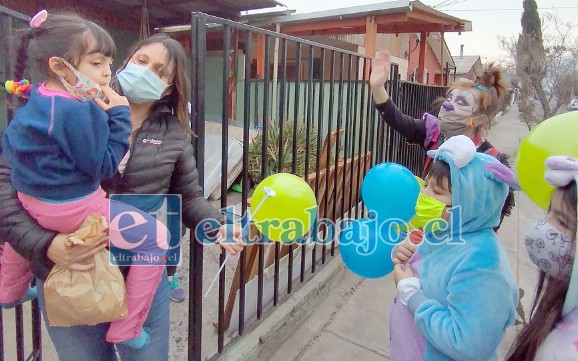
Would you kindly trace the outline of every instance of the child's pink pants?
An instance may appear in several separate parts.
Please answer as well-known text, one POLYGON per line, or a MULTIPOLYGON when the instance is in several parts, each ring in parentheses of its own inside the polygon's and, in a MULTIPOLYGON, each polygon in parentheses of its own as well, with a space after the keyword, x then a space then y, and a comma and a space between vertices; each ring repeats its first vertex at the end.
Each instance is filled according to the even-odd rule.
MULTIPOLYGON (((88 215, 97 214, 104 216, 109 224, 109 234, 112 244, 119 248, 133 247, 130 251, 135 259, 145 259, 151 261, 147 264, 132 265, 125 282, 127 294, 128 317, 111 323, 106 339, 109 343, 117 343, 136 338, 140 333, 149 311, 153 297, 156 291, 165 267, 165 256, 170 235, 165 225, 150 215, 127 204, 108 200, 104 191, 100 189, 92 194, 82 199, 65 203, 47 203, 19 192, 18 197, 27 211, 44 228, 63 233, 71 233, 78 229, 88 215), (118 220, 111 223, 110 218, 111 209, 116 216, 122 213, 141 216, 137 222, 144 222, 144 227, 148 227, 148 231, 138 227, 120 227, 118 220), (143 239, 143 235, 147 235, 143 242, 137 242, 143 239)), ((6 243, 0 264, 0 303, 11 303, 20 299, 26 292, 33 277, 27 262, 6 243)))

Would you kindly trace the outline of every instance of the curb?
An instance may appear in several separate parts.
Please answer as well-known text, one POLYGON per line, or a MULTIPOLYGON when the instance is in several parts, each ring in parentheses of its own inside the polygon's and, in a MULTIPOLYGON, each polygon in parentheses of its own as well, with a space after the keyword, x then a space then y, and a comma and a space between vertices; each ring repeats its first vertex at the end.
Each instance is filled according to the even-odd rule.
POLYGON ((311 279, 281 305, 277 308, 251 332, 242 338, 217 359, 222 361, 251 360, 268 360, 277 350, 292 334, 315 310, 327 296, 332 288, 345 277, 346 269, 339 256, 336 256, 328 263, 311 279))

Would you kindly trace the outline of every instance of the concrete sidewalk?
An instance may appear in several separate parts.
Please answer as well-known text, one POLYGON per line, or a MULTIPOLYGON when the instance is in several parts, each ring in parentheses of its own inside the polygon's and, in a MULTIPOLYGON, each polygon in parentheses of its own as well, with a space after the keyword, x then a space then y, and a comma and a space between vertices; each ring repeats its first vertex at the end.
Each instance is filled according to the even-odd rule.
MULTIPOLYGON (((362 279, 347 271, 346 276, 313 313, 278 350, 270 359, 277 361, 342 361, 357 360, 372 361, 389 360, 389 313, 396 290, 392 275, 376 280, 362 279)), ((524 234, 534 221, 544 213, 521 192, 516 192, 516 206, 511 215, 504 222, 499 232, 499 236, 507 253, 519 286, 526 291, 526 296, 521 300, 527 313, 533 294, 537 273, 536 269, 528 259, 523 242, 524 234)), ((494 146, 502 152, 511 155, 511 163, 514 163, 514 154, 521 140, 528 132, 518 118, 517 106, 513 106, 507 114, 499 118, 488 136, 494 146)), ((502 356, 507 351, 519 327, 510 327, 501 346, 502 356)), ((330 262, 342 262, 338 256, 330 262)))

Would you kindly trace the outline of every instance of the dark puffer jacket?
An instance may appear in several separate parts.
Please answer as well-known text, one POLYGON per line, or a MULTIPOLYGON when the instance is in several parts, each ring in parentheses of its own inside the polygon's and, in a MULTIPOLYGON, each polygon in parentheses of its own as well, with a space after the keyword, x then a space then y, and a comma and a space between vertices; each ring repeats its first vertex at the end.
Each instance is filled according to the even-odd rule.
MULTIPOLYGON (((199 182, 191 139, 191 135, 183 130, 177 118, 172 115, 169 108, 161 105, 148 117, 134 136, 131 147, 130 156, 123 175, 118 173, 111 179, 103 182, 102 187, 107 193, 138 194, 180 194, 182 199, 183 224, 192 230, 202 219, 215 219, 222 223, 224 222, 223 215, 205 200, 199 182)), ((42 279, 46 278, 53 264, 46 256, 47 249, 56 233, 44 230, 22 207, 10 182, 10 168, 3 160, 0 166, 0 240, 8 242, 14 249, 30 262, 33 273, 42 279)))

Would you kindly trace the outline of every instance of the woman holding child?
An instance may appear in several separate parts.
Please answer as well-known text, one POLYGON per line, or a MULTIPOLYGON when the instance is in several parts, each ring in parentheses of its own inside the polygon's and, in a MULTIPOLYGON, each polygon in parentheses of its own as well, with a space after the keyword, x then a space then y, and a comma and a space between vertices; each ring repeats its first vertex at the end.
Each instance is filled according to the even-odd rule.
MULTIPOLYGON (((112 157, 119 170, 112 171, 112 178, 101 184, 106 193, 143 194, 181 194, 183 222, 191 230, 204 219, 216 219, 223 225, 224 217, 205 200, 200 186, 191 143, 192 132, 188 122, 187 102, 189 88, 186 56, 181 44, 165 35, 159 34, 138 43, 117 75, 121 93, 128 101, 130 108, 130 122, 126 142, 130 147, 112 157), (149 139, 157 140, 153 145, 149 139)), ((65 251, 64 244, 67 235, 43 229, 22 206, 11 181, 11 165, 3 158, 0 167, 0 237, 29 262, 33 273, 42 282, 55 264, 77 270, 88 270, 93 266, 82 262, 107 246, 108 240, 105 236, 91 248, 83 250, 74 248, 65 251)), ((60 54, 56 45, 49 59, 40 57, 28 59, 40 66, 47 66, 49 61, 60 64, 66 59, 67 69, 75 70, 86 56, 101 51, 94 46, 108 36, 99 26, 75 14, 54 14, 54 19, 61 19, 56 24, 48 13, 46 20, 25 33, 19 56, 27 56, 28 51, 38 54, 39 47, 46 47, 65 36, 72 38, 73 50, 63 49, 60 54), (66 27, 84 29, 83 31, 66 31, 66 27)), ((115 343, 122 360, 168 360, 169 314, 169 288, 165 271, 152 299, 150 309, 144 322, 145 330, 139 334, 132 344, 115 343)), ((115 345, 105 339, 109 324, 63 328, 46 326, 61 360, 116 360, 115 345)), ((235 226, 233 235, 237 243, 220 245, 233 254, 242 250, 241 231, 235 226)), ((75 71, 69 76, 49 75, 54 83, 66 82, 73 87, 79 83, 75 71)), ((97 100, 76 99, 79 103, 96 102, 105 110, 107 104, 97 100)), ((108 99, 118 99, 118 95, 108 88, 105 93, 108 99)), ((59 94, 47 93, 46 98, 60 101, 59 94)), ((219 240, 224 239, 225 229, 225 224, 218 231, 219 240)), ((42 308, 42 292, 39 288, 40 303, 42 308)))

